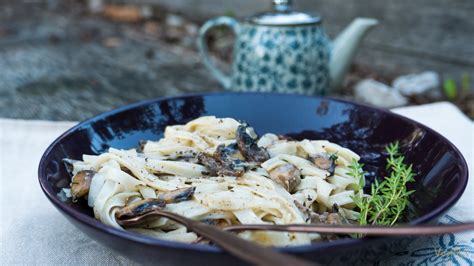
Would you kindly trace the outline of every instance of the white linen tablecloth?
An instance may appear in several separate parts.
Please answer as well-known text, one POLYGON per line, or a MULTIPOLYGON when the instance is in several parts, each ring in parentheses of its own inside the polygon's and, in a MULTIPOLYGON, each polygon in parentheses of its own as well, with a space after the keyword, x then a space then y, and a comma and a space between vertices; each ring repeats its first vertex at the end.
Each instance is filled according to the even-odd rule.
MULTIPOLYGON (((40 189, 37 179, 37 168, 41 155, 49 144, 63 132, 75 124, 74 122, 55 122, 0 119, 0 187, 1 191, 0 214, 0 265, 21 264, 46 264, 51 265, 66 264, 70 265, 101 264, 135 264, 130 260, 90 239, 71 224, 50 204, 40 189)), ((470 172, 470 180, 468 187, 460 201, 440 220, 445 223, 453 223, 461 221, 474 220, 474 211, 473 152, 474 124, 452 104, 443 102, 427 105, 394 109, 393 111, 418 121, 436 130, 453 142, 462 152, 469 164, 470 172)), ((474 265, 474 232, 454 234, 419 239, 405 247, 401 247, 400 251, 389 258, 384 259, 380 264, 399 265, 421 265, 453 263, 463 265, 474 265)), ((160 261, 159 265, 172 265, 171 261, 160 261)))

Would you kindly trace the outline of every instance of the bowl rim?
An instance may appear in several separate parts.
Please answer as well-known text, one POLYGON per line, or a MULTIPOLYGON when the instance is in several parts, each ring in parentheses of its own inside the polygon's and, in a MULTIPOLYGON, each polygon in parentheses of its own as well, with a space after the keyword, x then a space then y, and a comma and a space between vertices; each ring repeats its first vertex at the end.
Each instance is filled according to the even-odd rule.
MULTIPOLYGON (((164 101, 196 97, 216 97, 234 95, 241 97, 257 95, 265 95, 269 97, 290 97, 295 99, 304 98, 325 100, 347 104, 396 117, 406 123, 413 124, 433 134, 448 145, 459 159, 461 167, 460 183, 446 201, 428 213, 420 217, 409 222, 409 224, 418 224, 425 223, 434 219, 444 213, 456 203, 462 195, 467 185, 469 175, 466 161, 459 149, 449 140, 436 131, 418 122, 406 117, 392 112, 388 110, 354 102, 325 96, 311 96, 294 94, 276 93, 246 92, 208 92, 206 93, 195 93, 176 96, 161 97, 152 99, 144 100, 133 103, 104 112, 80 122, 64 132, 49 145, 43 154, 39 163, 38 172, 38 180, 42 190, 51 203, 64 214, 93 229, 101 231, 117 237, 147 245, 185 250, 215 253, 222 252, 221 248, 216 246, 191 244, 159 239, 119 229, 103 224, 98 220, 83 213, 65 204, 59 199, 54 191, 48 189, 44 181, 47 181, 46 168, 46 160, 49 156, 52 150, 65 138, 73 132, 84 127, 89 124, 113 115, 142 106, 164 101)), ((274 247, 273 249, 284 252, 297 253, 313 252, 317 250, 328 249, 334 247, 342 247, 366 243, 370 241, 387 239, 387 237, 353 239, 349 238, 336 240, 331 242, 320 242, 303 245, 284 247, 274 247)))

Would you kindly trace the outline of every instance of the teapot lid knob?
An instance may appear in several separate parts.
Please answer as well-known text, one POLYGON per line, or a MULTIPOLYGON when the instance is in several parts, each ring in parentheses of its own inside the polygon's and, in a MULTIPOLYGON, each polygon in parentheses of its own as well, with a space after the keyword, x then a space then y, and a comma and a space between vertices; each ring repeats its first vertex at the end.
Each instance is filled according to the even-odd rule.
POLYGON ((319 16, 295 11, 291 8, 292 0, 272 0, 273 4, 273 10, 271 11, 260 13, 249 18, 246 21, 256 25, 275 26, 292 26, 311 25, 318 24, 322 21, 319 16))
POLYGON ((290 0, 273 0, 273 5, 275 10, 280 12, 285 11, 289 11, 291 8, 292 1, 290 0))

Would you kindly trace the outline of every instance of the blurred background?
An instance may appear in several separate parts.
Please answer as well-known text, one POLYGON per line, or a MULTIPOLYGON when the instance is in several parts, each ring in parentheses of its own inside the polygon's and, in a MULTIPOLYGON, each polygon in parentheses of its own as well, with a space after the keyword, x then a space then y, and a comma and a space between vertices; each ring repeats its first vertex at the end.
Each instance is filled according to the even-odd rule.
MULTIPOLYGON (((196 50, 196 37, 201 24, 212 17, 226 15, 240 19, 271 8, 268 0, 43 0, 0 0, 0 117, 9 118, 59 120, 81 120, 122 105, 141 100, 187 93, 223 90, 203 66, 196 50)), ((474 118, 474 0, 410 0, 388 1, 362 0, 295 0, 295 6, 299 11, 320 13, 328 36, 333 37, 356 17, 373 17, 380 21, 380 25, 368 34, 341 87, 329 95, 336 97, 353 100, 387 108, 403 105, 413 105, 439 101, 451 101, 472 119, 474 118), (393 80, 410 74, 419 79, 408 89, 398 91, 393 80), (393 102, 382 101, 387 91, 405 99, 393 102), (381 97, 371 97, 378 93, 381 97)), ((218 28, 209 35, 208 40, 214 60, 229 72, 234 38, 229 30, 218 28)))

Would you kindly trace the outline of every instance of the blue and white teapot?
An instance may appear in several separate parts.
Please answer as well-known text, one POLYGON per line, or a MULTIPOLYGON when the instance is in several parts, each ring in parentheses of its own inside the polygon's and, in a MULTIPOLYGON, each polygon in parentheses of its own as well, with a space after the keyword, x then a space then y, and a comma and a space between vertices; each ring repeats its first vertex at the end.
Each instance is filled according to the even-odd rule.
POLYGON ((319 17, 299 12, 293 11, 290 6, 290 0, 273 0, 274 11, 257 14, 240 23, 230 17, 219 17, 208 21, 200 28, 198 43, 198 49, 205 65, 216 79, 227 89, 237 91, 281 92, 314 95, 322 95, 340 84, 361 41, 367 31, 378 23, 376 19, 366 18, 356 18, 332 43, 325 33, 319 17), (206 33, 212 28, 217 26, 228 26, 234 31, 236 38, 234 48, 232 72, 231 76, 227 76, 210 62, 205 37, 206 33))

